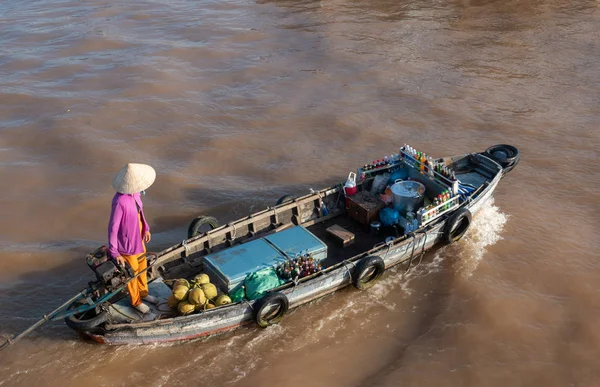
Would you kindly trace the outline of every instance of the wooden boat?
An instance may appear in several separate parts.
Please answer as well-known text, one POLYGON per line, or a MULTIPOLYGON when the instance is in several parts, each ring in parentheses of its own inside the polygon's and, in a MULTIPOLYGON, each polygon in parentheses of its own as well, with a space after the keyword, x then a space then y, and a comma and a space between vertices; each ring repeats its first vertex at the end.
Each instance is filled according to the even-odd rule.
POLYGON ((373 168, 360 168, 357 173, 365 179, 356 183, 358 194, 369 191, 378 175, 400 168, 408 172, 411 179, 425 185, 429 199, 443 190, 450 190, 455 194, 441 203, 418 209, 417 228, 409 232, 396 225, 373 230, 368 223, 358 221, 363 214, 348 209, 343 183, 295 198, 283 198, 274 206, 221 226, 211 217, 199 217, 190 224, 189 238, 152 256, 148 273, 150 292, 164 301, 171 293, 170 283, 177 278, 191 278, 207 269, 208 257, 297 228, 309 233, 326 245, 327 251, 320 271, 286 283, 269 291, 259 299, 239 301, 187 315, 178 315, 163 303, 153 307, 150 317, 140 315, 127 306, 128 298, 124 291, 111 291, 109 278, 90 283, 90 288, 69 306, 65 321, 69 326, 97 342, 111 344, 142 344, 191 339, 231 330, 241 325, 256 323, 263 327, 281 321, 287 311, 350 285, 366 290, 391 266, 402 265, 408 270, 419 263, 425 251, 437 244, 454 242, 461 238, 469 227, 472 218, 492 195, 498 183, 519 161, 519 150, 509 145, 497 145, 483 152, 428 160, 421 155, 416 155, 409 146, 402 147, 398 155, 385 165, 373 168), (340 240, 330 228, 334 226, 355 237, 352 242, 340 240))

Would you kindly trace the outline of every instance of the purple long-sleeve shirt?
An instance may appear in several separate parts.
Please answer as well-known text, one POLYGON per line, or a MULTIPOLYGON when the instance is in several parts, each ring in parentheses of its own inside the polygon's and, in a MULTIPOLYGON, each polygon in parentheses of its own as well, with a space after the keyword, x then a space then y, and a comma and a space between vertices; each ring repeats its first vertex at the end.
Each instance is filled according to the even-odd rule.
POLYGON ((139 193, 129 194, 122 194, 117 192, 113 198, 112 203, 112 208, 108 226, 109 253, 112 258, 122 255, 132 255, 144 253, 144 247, 142 237, 149 229, 144 214, 142 201, 139 193), (141 215, 142 224, 143 228, 140 233, 138 210, 141 215))

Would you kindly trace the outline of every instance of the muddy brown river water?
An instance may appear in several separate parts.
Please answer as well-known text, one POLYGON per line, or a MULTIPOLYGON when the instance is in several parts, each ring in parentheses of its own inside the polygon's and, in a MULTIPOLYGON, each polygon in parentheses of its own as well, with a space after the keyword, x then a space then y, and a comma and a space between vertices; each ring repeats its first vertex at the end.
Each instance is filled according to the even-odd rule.
POLYGON ((373 288, 364 292, 347 289, 293 311, 280 324, 263 330, 253 327, 206 339, 165 345, 109 347, 83 341, 61 322, 46 325, 0 355, 0 386, 590 386, 600 386, 600 175, 597 163, 600 144, 600 12, 598 1, 408 1, 366 0, 197 1, 3 0, 0 6, 0 335, 6 338, 21 331, 85 286, 92 275, 81 258, 104 241, 112 196, 111 178, 122 165, 131 161, 152 164, 159 174, 144 201, 154 237, 149 249, 157 250, 184 239, 190 219, 206 213, 226 222, 273 204, 282 194, 299 194, 343 180, 349 171, 377 157, 394 153, 405 142, 435 157, 483 150, 492 144, 509 143, 521 149, 521 162, 496 189, 494 200, 476 218, 466 237, 455 245, 434 249, 413 272, 391 271, 373 288))

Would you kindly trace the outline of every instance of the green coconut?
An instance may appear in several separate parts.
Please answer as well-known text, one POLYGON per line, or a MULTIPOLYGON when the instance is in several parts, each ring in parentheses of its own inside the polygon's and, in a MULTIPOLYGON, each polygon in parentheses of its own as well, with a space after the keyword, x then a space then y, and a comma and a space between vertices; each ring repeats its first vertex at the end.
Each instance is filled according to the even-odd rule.
POLYGON ((206 283, 208 284, 203 284, 201 287, 204 292, 205 296, 210 300, 216 298, 218 294, 217 289, 215 285, 210 283, 206 283))
POLYGON ((193 281, 197 286, 205 284, 210 283, 210 280, 208 275, 204 273, 203 273, 196 275, 193 280, 193 281))
POLYGON ((177 280, 176 280, 174 284, 174 288, 180 285, 182 285, 188 288, 190 288, 190 284, 189 283, 186 279, 182 278, 177 280))
POLYGON ((195 305, 203 305, 206 301, 206 297, 202 289, 200 288, 194 288, 188 292, 188 302, 195 305))
POLYGON ((178 310, 181 315, 187 315, 193 313, 195 310, 195 305, 188 303, 190 302, 185 301, 181 301, 178 305, 178 310))
POLYGON ((211 303, 207 303, 205 306, 205 309, 208 309, 206 310, 210 309, 215 308, 215 305, 211 303))
POLYGON ((175 309, 177 308, 180 301, 175 298, 173 294, 171 295, 170 295, 167 301, 168 306, 173 309, 175 309))
POLYGON ((183 285, 177 285, 173 290, 172 294, 174 298, 180 301, 185 300, 188 294, 189 290, 189 288, 183 285))
POLYGON ((223 294, 223 295, 218 296, 215 301, 215 305, 218 306, 226 305, 231 303, 231 298, 228 296, 223 294))

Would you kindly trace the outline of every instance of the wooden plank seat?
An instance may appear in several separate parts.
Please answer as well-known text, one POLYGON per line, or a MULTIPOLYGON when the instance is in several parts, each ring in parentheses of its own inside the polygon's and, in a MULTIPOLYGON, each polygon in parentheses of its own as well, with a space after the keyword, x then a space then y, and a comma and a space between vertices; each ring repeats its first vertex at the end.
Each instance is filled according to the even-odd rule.
POLYGON ((342 245, 343 248, 353 243, 355 238, 355 234, 343 228, 337 224, 334 224, 326 229, 327 233, 330 235, 342 245))

